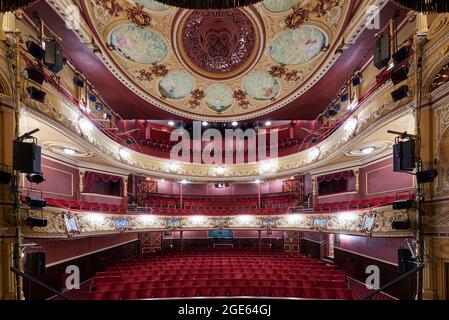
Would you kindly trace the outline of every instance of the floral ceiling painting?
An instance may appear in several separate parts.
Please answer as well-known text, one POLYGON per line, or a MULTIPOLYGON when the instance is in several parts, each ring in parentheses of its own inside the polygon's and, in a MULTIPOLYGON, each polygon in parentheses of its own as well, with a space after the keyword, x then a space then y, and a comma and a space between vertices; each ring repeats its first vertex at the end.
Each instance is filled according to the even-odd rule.
POLYGON ((351 0, 265 0, 253 6, 229 10, 186 10, 167 6, 152 0, 84 0, 95 37, 99 40, 104 56, 103 62, 116 76, 136 93, 151 104, 178 115, 193 119, 224 121, 246 119, 265 114, 280 108, 300 97, 335 59, 335 53, 340 43, 345 19, 351 5, 351 0))

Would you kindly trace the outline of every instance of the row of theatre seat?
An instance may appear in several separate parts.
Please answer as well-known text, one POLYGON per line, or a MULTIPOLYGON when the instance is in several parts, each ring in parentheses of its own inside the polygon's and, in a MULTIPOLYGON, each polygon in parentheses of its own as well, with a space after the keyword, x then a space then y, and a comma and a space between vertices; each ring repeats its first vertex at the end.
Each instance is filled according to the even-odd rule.
POLYGON ((347 286, 345 273, 323 262, 305 257, 298 254, 276 254, 272 255, 238 252, 227 252, 220 255, 212 253, 157 255, 153 258, 149 257, 138 258, 128 262, 122 262, 110 267, 104 272, 98 272, 94 279, 90 294, 90 299, 143 299, 166 298, 209 297, 266 297, 316 299, 352 299, 352 294, 347 286))
POLYGON ((388 205, 390 205, 399 200, 407 200, 413 198, 413 195, 409 194, 394 196, 387 197, 375 198, 362 200, 348 201, 317 204, 314 207, 315 211, 320 211, 329 210, 327 211, 336 210, 346 210, 362 208, 367 208, 388 205))
MULTIPOLYGON (((234 197, 232 198, 217 197, 213 198, 186 199, 183 202, 183 208, 188 209, 224 210, 249 209, 257 209, 259 206, 259 201, 257 197, 234 197)), ((270 208, 287 208, 295 204, 298 196, 292 195, 284 195, 286 196, 267 197, 261 199, 261 208, 269 209, 270 208)), ((161 198, 151 197, 146 200, 147 207, 156 208, 179 208, 179 201, 169 198, 161 198)))
MULTIPOLYGON (((46 204, 48 206, 62 208, 81 210, 92 211, 100 211, 118 213, 126 213, 126 207, 119 205, 108 204, 102 203, 98 203, 79 201, 70 201, 66 200, 49 198, 45 198, 46 204)), ((26 198, 22 196, 22 202, 26 202, 26 198)))
POLYGON ((267 208, 245 209, 189 209, 162 208, 151 208, 151 212, 154 214, 165 215, 195 215, 218 216, 224 216, 242 214, 265 215, 274 215, 283 214, 287 213, 287 208, 267 208))

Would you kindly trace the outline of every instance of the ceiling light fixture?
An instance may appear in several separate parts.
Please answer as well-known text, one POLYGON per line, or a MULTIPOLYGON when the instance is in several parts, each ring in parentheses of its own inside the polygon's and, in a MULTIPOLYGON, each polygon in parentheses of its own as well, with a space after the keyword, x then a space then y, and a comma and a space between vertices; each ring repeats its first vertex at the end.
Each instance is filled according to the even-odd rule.
POLYGON ((157 1, 167 5, 187 9, 229 9, 248 6, 263 1, 261 0, 219 0, 221 1, 213 0, 193 0, 195 1, 189 0, 157 0, 157 1))
POLYGON ((365 148, 364 148, 361 150, 363 154, 367 155, 372 153, 376 150, 375 149, 374 147, 367 147, 365 148))
POLYGON ((76 153, 76 151, 72 149, 68 148, 66 148, 62 151, 66 154, 69 155, 75 155, 76 153))
POLYGON ((206 127, 207 125, 208 127, 209 123, 205 121, 203 121, 202 124, 202 126, 206 127))
POLYGON ((272 124, 272 122, 270 121, 266 121, 265 124, 265 126, 271 126, 272 124))
POLYGON ((216 167, 215 170, 216 174, 219 175, 224 175, 225 171, 225 168, 220 166, 221 167, 216 167))
POLYGON ((237 121, 233 121, 232 124, 232 126, 236 127, 237 125, 238 127, 238 122, 237 121))
POLYGON ((184 184, 188 184, 190 182, 188 180, 184 179, 179 182, 184 185, 184 184))
POLYGON ((428 14, 441 13, 445 13, 449 12, 449 2, 446 0, 393 0, 393 2, 400 6, 410 10, 416 11, 422 13, 428 14))
POLYGON ((168 124, 170 126, 175 126, 175 122, 173 121, 169 121, 168 124))

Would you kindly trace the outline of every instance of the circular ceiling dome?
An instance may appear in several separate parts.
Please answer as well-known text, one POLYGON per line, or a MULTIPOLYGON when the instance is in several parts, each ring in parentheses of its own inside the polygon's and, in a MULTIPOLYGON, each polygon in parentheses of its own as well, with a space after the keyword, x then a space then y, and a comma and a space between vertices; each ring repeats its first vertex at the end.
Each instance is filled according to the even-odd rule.
POLYGON ((185 66, 200 76, 213 79, 229 79, 240 75, 256 62, 261 47, 261 30, 258 26, 261 22, 257 23, 254 17, 244 10, 236 9, 229 10, 197 10, 185 12, 179 26, 178 41, 175 41, 180 60, 184 62, 185 66))

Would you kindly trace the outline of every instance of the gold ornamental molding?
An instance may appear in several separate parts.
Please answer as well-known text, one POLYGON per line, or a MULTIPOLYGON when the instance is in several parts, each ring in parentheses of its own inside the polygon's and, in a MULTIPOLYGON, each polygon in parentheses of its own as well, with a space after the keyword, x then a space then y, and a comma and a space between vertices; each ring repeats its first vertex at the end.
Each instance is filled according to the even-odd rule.
POLYGON ((413 230, 398 231, 392 229, 392 222, 409 218, 413 221, 414 214, 413 210, 393 210, 390 206, 371 210, 324 214, 303 214, 295 213, 283 215, 263 216, 248 215, 226 216, 160 216, 148 214, 128 214, 82 213, 58 208, 46 207, 43 212, 36 212, 30 211, 25 214, 29 215, 42 216, 48 220, 48 225, 43 228, 37 228, 23 227, 24 237, 49 237, 60 238, 90 236, 111 233, 154 231, 195 230, 227 229, 240 230, 263 230, 267 229, 285 231, 305 231, 339 233, 376 237, 408 237, 413 236, 413 230))
MULTIPOLYGON (((245 103, 243 107, 236 103, 228 111, 218 114, 201 104, 192 109, 185 107, 189 100, 160 99, 160 94, 150 94, 148 90, 154 91, 156 86, 154 81, 139 83, 129 71, 136 69, 137 74, 141 75, 137 64, 122 59, 104 45, 105 34, 97 29, 105 28, 117 22, 110 22, 111 19, 118 19, 121 24, 126 22, 122 18, 118 18, 114 15, 110 17, 109 7, 105 7, 101 1, 94 1, 84 0, 83 3, 88 10, 90 17, 96 17, 97 23, 95 30, 90 29, 89 24, 84 19, 80 20, 80 27, 75 32, 83 43, 93 50, 106 67, 125 85, 137 95, 156 106, 177 115, 199 120, 220 121, 226 122, 230 120, 237 121, 267 114, 293 101, 312 87, 334 64, 340 55, 340 49, 345 49, 354 43, 366 27, 366 23, 370 14, 368 9, 371 4, 382 8, 387 1, 379 0, 362 1, 356 12, 352 14, 350 24, 345 30, 341 30, 341 20, 337 24, 334 20, 341 16, 346 16, 350 0, 338 1, 338 8, 310 22, 310 24, 319 27, 323 27, 332 39, 333 46, 318 59, 317 69, 313 77, 309 78, 305 76, 292 84, 290 80, 281 85, 282 90, 287 89, 291 91, 288 95, 280 97, 275 101, 260 101, 252 99, 250 104, 245 103), (297 89, 298 81, 302 82, 297 89)), ((166 26, 176 13, 178 9, 170 8, 158 11, 144 8, 149 18, 148 27, 169 40, 171 22, 166 26)), ((257 4, 258 11, 262 14, 265 25, 270 26, 265 28, 268 36, 274 34, 283 20, 291 11, 286 11, 279 14, 267 10, 263 4, 257 4)), ((64 13, 74 4, 69 0, 60 1, 46 0, 60 16, 65 19, 64 13)), ((157 66, 165 66, 170 70, 181 70, 177 59, 166 58, 157 66)), ((310 74, 312 70, 306 65, 299 65, 294 71, 304 75, 310 74)), ((169 56, 172 57, 173 45, 169 44, 169 56)), ((264 65, 260 70, 271 67, 267 61, 264 65)), ((265 52, 262 59, 269 61, 265 52)), ((237 82, 230 85, 237 88, 237 82)), ((141 17, 147 17, 144 13, 141 17)))
MULTIPOLYGON (((21 117, 23 122, 25 118, 32 118, 62 133, 77 142, 85 149, 105 161, 125 171, 144 174, 169 179, 188 179, 192 182, 217 181, 253 181, 261 177, 260 163, 237 164, 224 166, 226 173, 222 176, 215 175, 215 165, 209 165, 190 163, 177 163, 176 171, 172 171, 169 160, 157 158, 137 152, 119 144, 107 137, 96 127, 74 106, 63 99, 52 99, 51 95, 47 95, 47 101, 43 104, 27 98, 23 100, 25 107, 21 113, 26 113, 26 117, 21 117)), ((404 106, 393 104, 382 106, 376 103, 371 103, 367 106, 361 108, 326 140, 307 150, 288 156, 280 158, 276 161, 277 170, 270 174, 263 175, 263 179, 272 179, 308 171, 323 165, 337 157, 342 149, 348 148, 375 130, 396 118, 407 115, 409 105, 404 106)))

